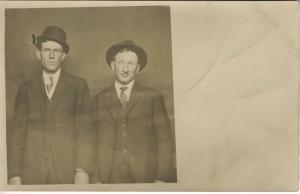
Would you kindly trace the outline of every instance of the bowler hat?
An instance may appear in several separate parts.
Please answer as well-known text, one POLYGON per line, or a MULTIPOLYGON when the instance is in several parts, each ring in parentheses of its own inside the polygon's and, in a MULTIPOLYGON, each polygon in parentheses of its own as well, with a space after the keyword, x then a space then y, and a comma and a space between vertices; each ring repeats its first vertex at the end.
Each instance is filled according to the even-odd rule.
POLYGON ((134 41, 130 40, 125 40, 125 41, 113 45, 107 50, 106 57, 107 63, 110 65, 112 61, 113 61, 116 54, 120 51, 124 49, 127 49, 132 51, 136 53, 138 57, 138 62, 140 65, 140 70, 142 70, 145 66, 147 62, 147 55, 144 49, 136 44, 134 41))
POLYGON ((68 53, 70 49, 69 45, 66 43, 67 37, 66 33, 62 28, 55 26, 49 26, 42 32, 44 33, 36 38, 34 37, 36 36, 32 35, 33 39, 33 43, 40 49, 41 47, 41 43, 47 41, 47 40, 54 41, 62 45, 63 49, 65 53, 68 53))

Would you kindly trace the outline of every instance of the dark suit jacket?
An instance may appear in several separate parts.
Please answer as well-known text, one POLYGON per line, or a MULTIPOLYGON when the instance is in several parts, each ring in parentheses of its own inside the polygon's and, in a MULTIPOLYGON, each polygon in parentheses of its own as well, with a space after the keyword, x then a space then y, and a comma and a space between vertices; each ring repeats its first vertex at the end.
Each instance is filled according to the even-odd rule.
POLYGON ((61 70, 61 72, 52 100, 52 104, 49 115, 45 119, 45 103, 47 99, 43 79, 41 75, 34 79, 26 82, 22 84, 18 91, 15 103, 15 112, 14 127, 12 132, 8 154, 8 177, 21 176, 23 184, 34 184, 36 180, 39 165, 42 155, 42 145, 44 140, 44 136, 47 130, 50 131, 50 146, 54 164, 60 183, 73 183, 74 178, 75 168, 81 168, 91 174, 92 170, 94 154, 94 132, 91 100, 88 87, 85 81, 61 70))
MULTIPOLYGON (((129 162, 134 176, 137 182, 152 182, 157 179, 168 181, 172 179, 173 173, 172 162, 174 154, 170 126, 162 95, 155 90, 145 87, 141 87, 135 81, 131 94, 130 100, 128 103, 126 115, 128 138, 127 146, 129 157, 129 162)), ((97 155, 100 181, 103 183, 108 183, 113 160, 114 146, 116 142, 117 117, 117 113, 122 107, 118 97, 114 85, 95 96, 94 99, 96 111, 97 147, 97 155)))

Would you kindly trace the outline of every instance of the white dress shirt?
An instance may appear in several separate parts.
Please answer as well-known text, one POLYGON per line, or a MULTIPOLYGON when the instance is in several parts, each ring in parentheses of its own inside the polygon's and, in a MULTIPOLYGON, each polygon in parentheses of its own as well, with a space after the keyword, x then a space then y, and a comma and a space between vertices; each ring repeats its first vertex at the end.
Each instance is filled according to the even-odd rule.
POLYGON ((115 81, 115 88, 119 99, 120 97, 121 91, 121 87, 127 87, 127 88, 124 92, 126 96, 128 102, 130 99, 131 92, 134 82, 134 80, 132 80, 132 81, 125 85, 123 85, 117 81, 115 81))
POLYGON ((49 73, 45 71, 43 71, 43 76, 45 87, 46 93, 48 97, 48 98, 50 101, 53 96, 56 86, 58 82, 59 77, 61 72, 61 69, 59 69, 54 73, 49 73), (50 91, 48 92, 47 88, 47 85, 51 84, 50 83, 50 79, 51 75, 53 78, 53 85, 50 91))

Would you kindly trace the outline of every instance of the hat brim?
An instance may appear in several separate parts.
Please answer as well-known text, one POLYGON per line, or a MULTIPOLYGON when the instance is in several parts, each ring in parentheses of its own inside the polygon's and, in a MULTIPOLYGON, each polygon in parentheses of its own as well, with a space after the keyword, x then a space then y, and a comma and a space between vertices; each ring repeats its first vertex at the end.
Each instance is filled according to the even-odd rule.
POLYGON ((38 36, 37 39, 37 44, 47 41, 53 41, 58 43, 62 46, 64 51, 66 54, 68 53, 70 49, 69 45, 65 42, 63 42, 52 37, 42 36, 38 36))
POLYGON ((107 62, 110 67, 112 61, 113 61, 116 54, 120 51, 124 49, 128 49, 136 53, 138 57, 138 62, 140 65, 140 71, 144 68, 147 62, 147 55, 144 49, 138 46, 138 45, 127 43, 120 43, 112 46, 107 50, 106 57, 107 62))

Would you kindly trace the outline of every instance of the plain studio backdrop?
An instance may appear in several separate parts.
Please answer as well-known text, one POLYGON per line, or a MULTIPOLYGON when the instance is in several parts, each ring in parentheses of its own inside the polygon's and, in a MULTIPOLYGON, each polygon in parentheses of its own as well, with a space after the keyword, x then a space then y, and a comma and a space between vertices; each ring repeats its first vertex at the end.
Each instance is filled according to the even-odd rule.
MULTIPOLYGON (((233 191, 294 191, 298 189, 298 106, 297 102, 298 72, 298 2, 217 2, 69 2, 33 2, 29 3, 13 2, 0 3, 0 9, 4 17, 4 7, 32 7, 89 6, 170 5, 171 18, 165 12, 158 11, 165 8, 139 8, 140 10, 127 12, 125 8, 112 8, 121 12, 113 12, 108 9, 102 9, 105 13, 98 13, 99 8, 86 11, 67 9, 24 11, 13 10, 8 16, 19 18, 7 23, 7 28, 15 29, 7 33, 6 46, 7 57, 6 61, 7 87, 7 113, 11 116, 11 108, 18 85, 29 76, 37 64, 31 43, 31 33, 40 34, 48 20, 62 24, 66 20, 70 21, 63 25, 69 35, 71 51, 65 62, 67 69, 88 80, 93 93, 103 88, 111 77, 104 58, 105 51, 113 42, 128 39, 128 33, 149 52, 149 64, 139 76, 139 79, 149 85, 160 90, 164 95, 168 108, 168 114, 172 117, 171 74, 170 29, 166 27, 171 19, 172 57, 174 84, 174 100, 178 183, 170 184, 100 185, 71 186, 3 187, 6 189, 77 190, 162 190, 233 191), (149 13, 149 17, 142 17, 149 13), (89 16, 89 20, 83 19, 89 16)), ((5 159, 5 131, 1 131, 1 148, 5 159)), ((6 184, 5 163, 1 167, 1 181, 6 184)), ((4 116, 0 118, 5 118, 5 101, 2 95, 4 116)), ((4 29, 0 29, 3 34, 0 38, 4 44, 4 29)), ((4 89, 4 75, 1 83, 4 89)))
POLYGON ((67 41, 71 48, 67 57, 63 63, 63 67, 66 71, 85 79, 88 83, 92 96, 114 83, 114 78, 105 58, 107 49, 114 44, 126 40, 132 40, 145 49, 148 55, 148 62, 143 70, 138 75, 138 80, 142 84, 158 90, 163 94, 168 113, 173 131, 173 136, 175 139, 174 130, 173 88, 171 46, 170 11, 168 7, 127 7, 117 8, 107 7, 105 8, 64 8, 42 9, 10 9, 6 10, 6 34, 5 32, 6 44, 6 79, 7 135, 9 138, 9 131, 12 126, 14 111, 14 102, 17 91, 21 83, 32 78, 39 73, 41 66, 35 55, 35 48, 32 44, 32 34, 37 36, 42 34, 43 30, 48 26, 53 25, 63 28, 67 34, 67 41))

